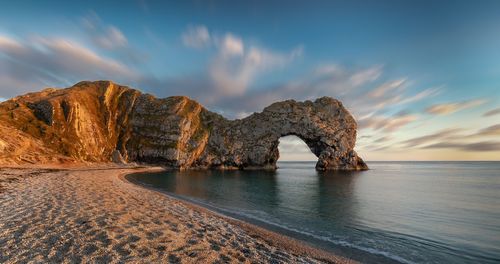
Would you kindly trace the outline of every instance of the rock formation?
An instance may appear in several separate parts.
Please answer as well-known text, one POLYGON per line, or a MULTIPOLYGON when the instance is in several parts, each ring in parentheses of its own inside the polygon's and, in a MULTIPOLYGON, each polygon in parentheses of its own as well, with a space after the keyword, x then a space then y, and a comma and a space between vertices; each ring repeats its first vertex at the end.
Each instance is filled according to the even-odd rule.
POLYGON ((195 101, 183 96, 177 96, 160 99, 133 89, 106 81, 81 82, 67 89, 46 89, 40 92, 17 97, 0 104, 0 163, 7 164, 19 163, 78 162, 135 162, 162 165, 181 169, 194 168, 248 169, 257 168, 275 169, 279 157, 278 146, 280 137, 294 134, 304 141, 318 158, 317 170, 358 170, 367 169, 366 165, 353 149, 355 144, 357 126, 354 119, 338 100, 326 97, 313 101, 298 102, 291 100, 271 104, 261 112, 239 120, 229 120, 206 109, 195 101))

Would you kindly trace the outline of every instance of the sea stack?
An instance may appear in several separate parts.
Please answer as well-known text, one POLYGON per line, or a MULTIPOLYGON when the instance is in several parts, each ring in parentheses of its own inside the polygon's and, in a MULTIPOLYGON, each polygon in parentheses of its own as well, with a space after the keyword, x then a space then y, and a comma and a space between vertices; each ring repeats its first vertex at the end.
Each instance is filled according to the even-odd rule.
POLYGON ((278 146, 280 137, 294 134, 304 141, 318 158, 317 170, 366 170, 367 166, 354 150, 357 128, 356 122, 340 101, 325 96, 314 101, 297 102, 292 100, 275 103, 267 107, 260 113, 255 113, 243 119, 229 120, 204 108, 201 104, 184 96, 175 96, 161 99, 109 81, 89 82, 85 81, 65 89, 49 89, 17 97, 0 104, 0 163, 7 164, 69 162, 87 162, 91 163, 110 162, 134 162, 159 165, 180 169, 276 169, 276 163, 279 157, 278 146))

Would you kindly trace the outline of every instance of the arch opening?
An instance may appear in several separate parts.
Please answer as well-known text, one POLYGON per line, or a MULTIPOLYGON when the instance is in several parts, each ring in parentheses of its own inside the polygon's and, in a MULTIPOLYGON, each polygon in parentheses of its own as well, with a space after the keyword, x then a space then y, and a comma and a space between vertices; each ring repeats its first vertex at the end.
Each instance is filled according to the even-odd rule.
POLYGON ((306 143, 302 139, 295 135, 286 135, 288 136, 283 136, 279 138, 279 142, 278 146, 279 156, 278 161, 317 161, 318 157, 314 154, 306 143))

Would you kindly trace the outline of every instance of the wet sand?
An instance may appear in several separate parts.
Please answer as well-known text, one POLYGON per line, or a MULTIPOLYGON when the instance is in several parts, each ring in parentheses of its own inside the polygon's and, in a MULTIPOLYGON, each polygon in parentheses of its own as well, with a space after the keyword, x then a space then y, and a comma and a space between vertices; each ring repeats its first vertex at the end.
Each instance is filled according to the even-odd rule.
POLYGON ((82 263, 286 263, 356 263, 350 260, 312 248, 298 241, 237 220, 222 216, 206 209, 152 190, 135 185, 125 180, 124 175, 135 172, 157 170, 161 168, 80 167, 59 169, 29 168, 0 168, 0 263, 82 263))

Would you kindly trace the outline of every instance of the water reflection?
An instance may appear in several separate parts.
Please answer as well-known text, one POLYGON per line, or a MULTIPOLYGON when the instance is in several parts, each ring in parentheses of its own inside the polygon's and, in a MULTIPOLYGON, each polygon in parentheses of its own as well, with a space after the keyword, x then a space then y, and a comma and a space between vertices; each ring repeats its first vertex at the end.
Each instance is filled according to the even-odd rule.
MULTIPOLYGON (((185 171, 175 171, 152 173, 139 176, 141 181, 153 186, 161 188, 173 193, 185 196, 200 198, 204 200, 216 202, 225 200, 225 204, 232 206, 251 205, 257 205, 251 207, 256 207, 261 203, 267 203, 270 201, 278 201, 276 197, 278 193, 277 186, 276 171, 241 171, 237 170, 231 171, 217 171, 187 170, 185 171)), ((270 205, 277 203, 273 202, 270 205)))
POLYGON ((318 176, 319 195, 317 196, 320 198, 315 208, 321 218, 325 220, 332 219, 336 219, 335 224, 339 226, 345 226, 355 221, 355 216, 357 215, 358 203, 354 192, 356 183, 359 177, 362 172, 355 172, 343 171, 339 172, 331 171, 329 172, 317 172, 318 176))
POLYGON ((277 213, 288 219, 296 221, 306 215, 314 215, 319 217, 314 221, 329 221, 341 226, 350 223, 355 220, 356 212, 358 203, 354 194, 355 186, 359 173, 353 172, 319 172, 310 167, 302 171, 308 175, 294 173, 295 167, 287 167, 276 171, 207 171, 195 170, 162 172, 136 175, 142 183, 157 187, 179 195, 198 198, 214 203, 250 211, 255 210, 277 213))
MULTIPOLYGON (((361 172, 317 172, 314 168, 314 162, 308 163, 295 162, 278 164, 280 168, 276 171, 173 171, 127 176, 144 184, 211 206, 233 217, 240 218, 307 241, 327 249, 342 245, 401 262, 446 263, 466 263, 468 259, 483 263, 500 262, 500 240, 499 211, 500 163, 477 164, 461 163, 389 163, 371 164, 372 170, 361 172)), ((370 259, 357 259, 362 261, 376 262, 370 255, 370 259)), ((352 256, 359 256, 359 252, 353 251, 352 256)))

